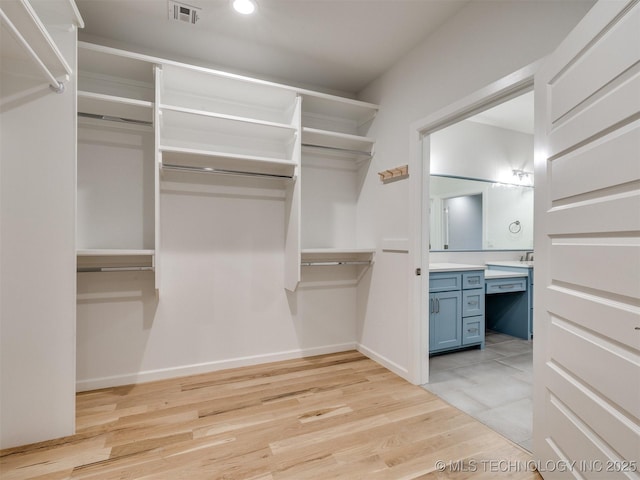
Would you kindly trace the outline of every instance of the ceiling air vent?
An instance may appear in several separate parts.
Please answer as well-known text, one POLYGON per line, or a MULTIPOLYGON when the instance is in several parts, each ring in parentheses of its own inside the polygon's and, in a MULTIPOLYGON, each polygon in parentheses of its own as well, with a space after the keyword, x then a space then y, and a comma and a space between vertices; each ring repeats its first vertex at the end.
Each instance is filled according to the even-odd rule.
POLYGON ((193 24, 195 24, 199 18, 199 14, 201 10, 201 8, 186 4, 168 0, 168 19, 193 24))

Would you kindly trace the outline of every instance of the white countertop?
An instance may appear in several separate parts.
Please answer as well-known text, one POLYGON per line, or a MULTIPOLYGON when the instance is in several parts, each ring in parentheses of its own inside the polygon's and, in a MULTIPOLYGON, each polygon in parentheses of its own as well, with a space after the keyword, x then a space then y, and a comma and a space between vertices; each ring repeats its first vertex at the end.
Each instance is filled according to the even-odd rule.
POLYGON ((429 271, 432 272, 462 271, 475 270, 486 270, 486 266, 482 265, 465 264, 453 263, 429 263, 429 271))
POLYGON ((485 271, 484 276, 486 280, 489 279, 509 278, 520 277, 528 277, 528 272, 524 270, 520 272, 495 269, 489 269, 485 271))
POLYGON ((489 261, 485 264, 492 266, 501 266, 521 268, 534 268, 534 261, 489 261))

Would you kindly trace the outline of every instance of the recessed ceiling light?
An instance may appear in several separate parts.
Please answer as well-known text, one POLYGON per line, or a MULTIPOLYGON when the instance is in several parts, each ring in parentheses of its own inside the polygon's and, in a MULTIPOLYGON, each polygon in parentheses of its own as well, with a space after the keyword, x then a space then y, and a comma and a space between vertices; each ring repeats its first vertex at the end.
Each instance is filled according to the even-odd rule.
POLYGON ((251 0, 233 0, 233 7, 237 12, 245 15, 252 14, 256 8, 256 4, 251 0))

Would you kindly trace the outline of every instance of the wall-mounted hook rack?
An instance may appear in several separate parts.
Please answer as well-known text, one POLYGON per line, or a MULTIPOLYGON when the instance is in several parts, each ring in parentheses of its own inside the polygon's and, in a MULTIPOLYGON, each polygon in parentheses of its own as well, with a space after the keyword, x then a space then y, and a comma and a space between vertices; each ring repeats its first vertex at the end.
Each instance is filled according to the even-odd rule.
POLYGON ((408 177, 409 173, 408 172, 408 165, 403 165, 391 169, 379 172, 378 173, 382 182, 386 182, 390 180, 393 180, 408 177))

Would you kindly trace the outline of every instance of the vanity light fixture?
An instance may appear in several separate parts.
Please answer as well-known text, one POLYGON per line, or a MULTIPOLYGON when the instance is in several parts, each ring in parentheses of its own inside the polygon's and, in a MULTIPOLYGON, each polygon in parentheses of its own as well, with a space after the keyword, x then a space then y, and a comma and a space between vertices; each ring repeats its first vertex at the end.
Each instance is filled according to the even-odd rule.
POLYGON ((520 169, 514 169, 513 171, 512 169, 513 176, 517 176, 519 181, 522 182, 524 177, 524 179, 529 180, 529 176, 534 174, 532 172, 528 172, 520 169))
POLYGON ((239 13, 244 15, 248 15, 254 13, 256 6, 255 2, 252 0, 233 0, 232 4, 234 9, 239 13))

